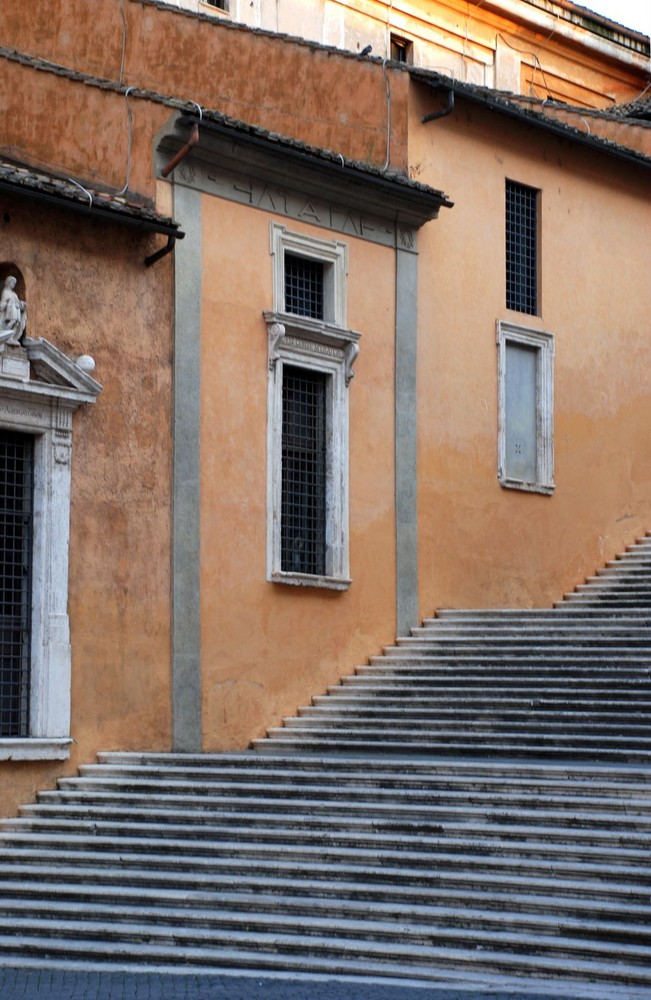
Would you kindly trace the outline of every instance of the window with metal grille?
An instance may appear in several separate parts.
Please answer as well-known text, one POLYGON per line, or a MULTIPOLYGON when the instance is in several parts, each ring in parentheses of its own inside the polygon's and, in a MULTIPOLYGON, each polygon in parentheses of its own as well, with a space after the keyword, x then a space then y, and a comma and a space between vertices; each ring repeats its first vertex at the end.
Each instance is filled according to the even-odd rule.
POLYGON ((538 312, 537 210, 538 198, 538 190, 507 180, 506 185, 506 304, 507 308, 534 315, 538 312))
POLYGON ((328 375, 285 365, 283 373, 282 400, 283 407, 282 440, 281 551, 281 571, 317 575, 326 575, 326 387, 328 375))
POLYGON ((324 319, 324 262, 285 253, 285 312, 317 319, 324 319))
POLYGON ((31 573, 33 489, 33 438, 27 435, 0 429, 0 737, 16 737, 27 736, 29 731, 29 683, 31 616, 31 573))

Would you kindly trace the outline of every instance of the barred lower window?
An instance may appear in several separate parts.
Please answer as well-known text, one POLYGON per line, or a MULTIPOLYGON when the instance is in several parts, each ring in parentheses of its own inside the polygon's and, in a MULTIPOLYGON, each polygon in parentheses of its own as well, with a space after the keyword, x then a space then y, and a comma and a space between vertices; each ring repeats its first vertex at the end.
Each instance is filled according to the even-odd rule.
POLYGON ((297 315, 309 317, 316 319, 324 319, 324 264, 320 261, 300 257, 286 252, 285 257, 285 311, 297 315))
POLYGON ((282 480, 281 519, 281 569, 285 572, 324 575, 326 571, 326 386, 327 376, 323 373, 285 366, 283 374, 282 480))
POLYGON ((270 249, 273 271, 273 310, 264 312, 268 339, 267 496, 267 579, 274 583, 343 591, 350 586, 348 532, 348 393, 361 334, 346 327, 346 285, 348 244, 287 230, 285 226, 273 221, 270 226, 270 249))
POLYGON ((31 605, 32 601, 31 584, 33 522, 33 467, 34 445, 32 436, 0 429, 0 737, 19 737, 29 735, 31 605))
POLYGON ((538 190, 507 180, 506 185, 506 307, 510 309, 533 315, 538 314, 538 190))

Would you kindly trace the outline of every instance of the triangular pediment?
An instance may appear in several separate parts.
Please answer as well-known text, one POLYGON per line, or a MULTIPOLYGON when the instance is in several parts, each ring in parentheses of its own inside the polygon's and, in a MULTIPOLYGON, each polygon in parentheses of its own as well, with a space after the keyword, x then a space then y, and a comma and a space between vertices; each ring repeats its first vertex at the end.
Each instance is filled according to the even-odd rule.
MULTIPOLYGON (((93 403, 103 388, 79 363, 66 355, 46 339, 24 337, 20 345, 3 345, 0 349, 0 391, 10 391, 13 396, 19 393, 50 399, 66 400, 74 407, 82 403, 93 403)), ((92 370, 93 362, 89 357, 88 361, 92 370)))

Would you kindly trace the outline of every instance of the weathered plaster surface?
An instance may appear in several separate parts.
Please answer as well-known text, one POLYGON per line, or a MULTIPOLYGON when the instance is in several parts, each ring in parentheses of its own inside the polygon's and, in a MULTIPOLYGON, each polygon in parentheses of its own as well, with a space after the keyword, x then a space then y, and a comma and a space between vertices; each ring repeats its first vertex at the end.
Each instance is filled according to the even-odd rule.
POLYGON ((170 640, 169 571, 170 507, 171 289, 168 259, 147 270, 142 263, 151 241, 138 233, 97 223, 1 194, 0 199, 0 258, 16 262, 26 279, 30 336, 44 335, 68 355, 92 354, 97 363, 96 375, 105 387, 96 406, 79 409, 73 416, 74 440, 71 488, 71 530, 68 607, 72 649, 72 748, 69 763, 55 765, 49 762, 0 764, 0 813, 8 814, 60 774, 72 772, 80 762, 93 759, 98 748, 168 747, 170 742, 170 640))
MULTIPOLYGON (((651 405, 646 376, 651 360, 648 336, 651 290, 646 273, 651 227, 651 207, 647 173, 499 120, 460 102, 454 115, 413 132, 412 153, 422 179, 436 179, 455 202, 455 208, 420 233, 419 332, 419 517, 421 614, 431 614, 436 607, 548 606, 651 525, 651 405), (554 385, 555 493, 549 497, 503 490, 497 479, 497 376, 496 319, 551 332, 555 338, 554 385), (507 178, 541 189, 541 316, 531 318, 504 308, 504 185, 507 178)), ((414 117, 422 115, 428 99, 414 95, 414 117)))

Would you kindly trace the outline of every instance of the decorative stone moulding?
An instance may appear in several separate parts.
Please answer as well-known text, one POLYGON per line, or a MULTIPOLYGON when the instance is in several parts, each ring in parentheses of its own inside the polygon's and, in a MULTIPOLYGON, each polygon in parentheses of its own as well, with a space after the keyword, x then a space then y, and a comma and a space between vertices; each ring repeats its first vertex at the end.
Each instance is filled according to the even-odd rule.
POLYGON ((356 331, 343 329, 335 325, 301 316, 265 311, 263 315, 268 327, 268 357, 270 370, 274 369, 283 349, 291 348, 292 352, 309 356, 338 358, 344 363, 345 381, 347 387, 354 375, 353 366, 360 350, 359 345, 361 334, 356 331))
POLYGON ((71 651, 67 607, 72 437, 72 414, 83 403, 94 403, 102 388, 87 371, 45 339, 23 337, 21 345, 7 343, 0 345, 0 427, 32 435, 34 440, 34 517, 32 571, 32 623, 30 679, 30 729, 27 738, 0 738, 0 760, 64 759, 69 755, 70 729, 71 651))

